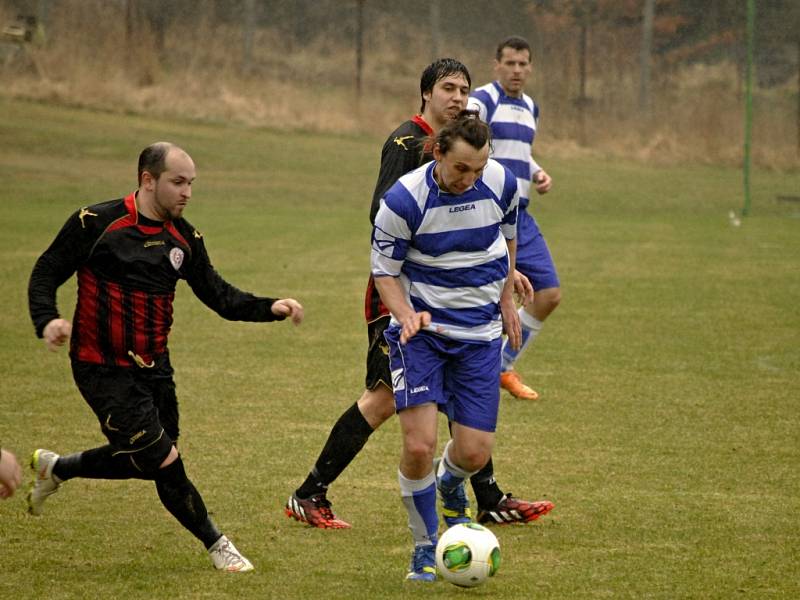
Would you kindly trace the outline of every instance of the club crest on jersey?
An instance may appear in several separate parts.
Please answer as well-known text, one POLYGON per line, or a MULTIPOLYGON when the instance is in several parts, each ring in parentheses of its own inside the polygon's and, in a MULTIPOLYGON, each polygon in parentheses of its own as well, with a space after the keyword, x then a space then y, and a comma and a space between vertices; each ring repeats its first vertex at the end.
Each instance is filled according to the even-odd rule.
POLYGON ((169 260, 173 267, 177 271, 179 271, 184 259, 184 253, 182 249, 175 247, 170 251, 169 256, 169 260))

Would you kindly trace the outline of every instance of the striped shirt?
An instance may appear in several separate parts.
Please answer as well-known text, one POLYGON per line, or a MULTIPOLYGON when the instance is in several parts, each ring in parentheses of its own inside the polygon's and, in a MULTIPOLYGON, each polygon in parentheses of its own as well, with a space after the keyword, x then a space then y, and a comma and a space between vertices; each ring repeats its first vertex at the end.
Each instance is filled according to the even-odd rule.
POLYGON ((425 329, 456 339, 474 342, 488 342, 502 335, 499 301, 509 270, 507 239, 515 239, 518 201, 517 184, 514 175, 490 158, 482 175, 470 189, 458 196, 440 190, 432 173, 437 162, 426 164, 400 178, 384 196, 373 228, 371 260, 373 277, 390 276, 399 278, 409 304, 416 312, 429 311, 433 322, 425 329))
POLYGON ((528 206, 531 177, 542 168, 531 157, 531 148, 535 138, 539 113, 538 105, 528 95, 523 94, 521 98, 514 98, 506 95, 499 83, 495 81, 473 91, 468 102, 468 108, 479 112, 480 118, 489 124, 492 132, 492 157, 511 170, 517 178, 520 198, 520 208, 524 209, 528 206))

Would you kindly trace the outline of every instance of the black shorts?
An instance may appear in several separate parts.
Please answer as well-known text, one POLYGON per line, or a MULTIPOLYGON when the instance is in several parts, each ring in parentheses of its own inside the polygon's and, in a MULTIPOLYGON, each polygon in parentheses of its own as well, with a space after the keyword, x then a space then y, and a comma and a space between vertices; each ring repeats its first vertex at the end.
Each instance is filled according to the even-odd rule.
POLYGON ((366 363, 367 370, 365 381, 366 389, 371 390, 382 384, 392 390, 389 362, 389 347, 383 335, 384 331, 388 328, 391 318, 389 314, 368 323, 368 332, 369 342, 366 363))
POLYGON ((123 367, 107 366, 77 361, 72 362, 73 377, 81 393, 98 418, 102 431, 116 453, 142 453, 142 458, 146 456, 148 464, 166 457, 179 435, 178 408, 172 369, 167 354, 157 358, 155 368, 123 367))

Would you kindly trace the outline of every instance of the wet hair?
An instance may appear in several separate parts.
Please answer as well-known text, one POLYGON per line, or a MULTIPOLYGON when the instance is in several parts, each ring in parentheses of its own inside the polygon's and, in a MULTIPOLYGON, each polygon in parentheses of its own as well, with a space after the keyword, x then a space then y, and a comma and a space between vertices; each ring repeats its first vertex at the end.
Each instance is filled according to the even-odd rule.
POLYGON ((530 45, 526 39, 519 36, 512 36, 499 43, 496 53, 496 59, 498 62, 501 60, 504 48, 510 48, 514 50, 521 51, 527 50, 529 57, 529 61, 532 57, 532 54, 530 45))
POLYGON ((168 142, 157 142, 148 146, 140 153, 138 161, 138 184, 141 185, 143 172, 147 171, 157 180, 166 169, 166 157, 170 149, 176 147, 168 142))
POLYGON ((435 142, 438 146, 441 153, 446 154, 452 147, 457 139, 461 139, 477 150, 482 149, 487 143, 491 144, 491 133, 488 124, 481 120, 477 111, 469 110, 462 110, 456 118, 446 124, 438 133, 435 138, 435 142))
MULTIPOLYGON (((436 83, 442 79, 451 75, 463 75, 466 80, 469 87, 471 87, 471 78, 468 70, 466 66, 458 60, 450 58, 443 58, 435 61, 426 67, 421 76, 420 83, 420 90, 421 98, 424 93, 432 91, 436 83)), ((424 112, 426 102, 423 96, 421 104, 420 113, 424 112)))

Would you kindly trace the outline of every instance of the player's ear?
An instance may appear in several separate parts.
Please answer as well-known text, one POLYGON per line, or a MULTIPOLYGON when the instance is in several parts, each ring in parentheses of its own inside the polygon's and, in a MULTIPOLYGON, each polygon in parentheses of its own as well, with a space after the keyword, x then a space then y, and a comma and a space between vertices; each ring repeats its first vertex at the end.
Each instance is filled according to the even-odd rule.
POLYGON ((148 170, 143 170, 141 177, 141 186, 143 189, 152 190, 155 185, 156 179, 148 170))

